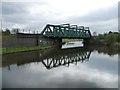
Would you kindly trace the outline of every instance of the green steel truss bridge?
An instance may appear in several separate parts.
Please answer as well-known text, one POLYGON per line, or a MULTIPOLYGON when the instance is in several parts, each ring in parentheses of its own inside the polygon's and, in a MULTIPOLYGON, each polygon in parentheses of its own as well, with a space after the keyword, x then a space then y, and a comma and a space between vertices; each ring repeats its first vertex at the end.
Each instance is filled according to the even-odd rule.
POLYGON ((62 38, 68 38, 83 39, 87 39, 91 38, 91 33, 89 29, 89 27, 80 26, 67 24, 55 25, 47 24, 41 33, 42 35, 47 37, 62 38))

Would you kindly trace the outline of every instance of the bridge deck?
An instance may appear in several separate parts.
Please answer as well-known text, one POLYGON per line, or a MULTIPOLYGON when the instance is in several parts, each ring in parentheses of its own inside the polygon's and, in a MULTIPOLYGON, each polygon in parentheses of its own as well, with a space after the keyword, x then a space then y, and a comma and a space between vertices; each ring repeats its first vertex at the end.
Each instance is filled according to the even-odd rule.
POLYGON ((77 39, 91 38, 91 34, 89 28, 89 27, 80 26, 67 24, 55 25, 53 25, 47 24, 41 33, 43 35, 49 37, 53 37, 68 38, 79 38, 77 39))

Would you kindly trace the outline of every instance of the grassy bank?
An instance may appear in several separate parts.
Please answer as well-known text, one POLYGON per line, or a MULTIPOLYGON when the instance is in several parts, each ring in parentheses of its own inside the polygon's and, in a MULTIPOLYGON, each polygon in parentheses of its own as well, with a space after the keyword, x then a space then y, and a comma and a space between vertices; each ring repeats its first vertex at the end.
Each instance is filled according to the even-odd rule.
POLYGON ((53 46, 30 46, 26 47, 20 47, 6 48, 1 48, 0 50, 0 54, 6 54, 19 52, 28 51, 37 50, 42 49, 46 49, 51 47, 53 46))
POLYGON ((62 41, 66 43, 69 42, 76 42, 81 40, 78 39, 63 39, 62 41))

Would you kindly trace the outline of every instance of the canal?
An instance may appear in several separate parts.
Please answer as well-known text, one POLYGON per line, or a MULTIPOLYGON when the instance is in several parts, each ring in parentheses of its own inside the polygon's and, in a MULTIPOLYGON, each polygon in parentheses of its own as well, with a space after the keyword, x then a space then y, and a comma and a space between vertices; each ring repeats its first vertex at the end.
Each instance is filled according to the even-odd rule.
POLYGON ((2 60, 2 87, 5 88, 118 88, 118 51, 109 47, 101 46, 95 46, 83 47, 83 45, 79 42, 73 43, 75 42, 70 42, 72 43, 67 43, 62 46, 62 49, 55 49, 53 48, 49 49, 26 52, 25 52, 3 55, 2 60), (75 47, 77 48, 72 48, 75 47))

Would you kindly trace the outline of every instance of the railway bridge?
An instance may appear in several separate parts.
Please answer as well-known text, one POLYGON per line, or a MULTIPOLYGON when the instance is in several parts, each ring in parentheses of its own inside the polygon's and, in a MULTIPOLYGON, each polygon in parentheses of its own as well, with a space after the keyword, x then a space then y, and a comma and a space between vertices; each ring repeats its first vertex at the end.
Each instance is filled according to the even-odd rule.
POLYGON ((83 43, 86 44, 88 43, 91 37, 91 33, 89 29, 89 27, 80 26, 67 24, 55 25, 47 24, 41 33, 41 35, 45 36, 43 37, 51 38, 55 38, 60 41, 62 41, 62 39, 83 39, 83 43))
POLYGON ((80 26, 67 24, 55 25, 47 24, 44 28, 41 33, 27 33, 21 32, 20 34, 20 30, 14 38, 7 39, 2 41, 2 46, 6 48, 7 47, 14 47, 29 46, 39 46, 54 45, 58 47, 59 49, 62 45, 62 39, 83 39, 83 41, 84 45, 88 45, 89 42, 91 38, 91 33, 89 29, 89 27, 80 26))
POLYGON ((90 39, 91 38, 91 34, 89 28, 89 27, 80 26, 67 24, 55 25, 53 25, 47 24, 41 33, 42 35, 47 37, 62 38, 67 38, 72 39, 70 38, 75 39, 90 39))

